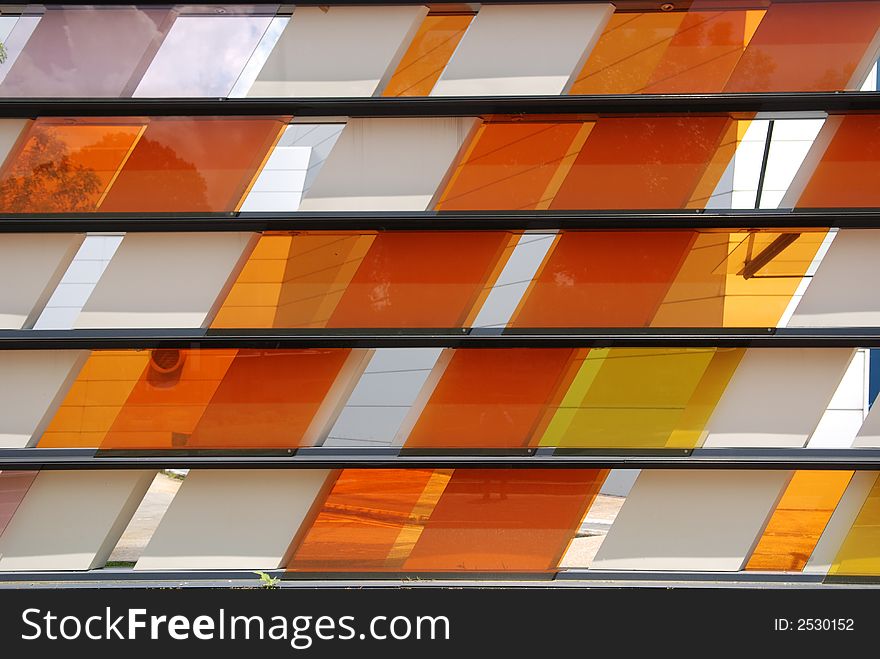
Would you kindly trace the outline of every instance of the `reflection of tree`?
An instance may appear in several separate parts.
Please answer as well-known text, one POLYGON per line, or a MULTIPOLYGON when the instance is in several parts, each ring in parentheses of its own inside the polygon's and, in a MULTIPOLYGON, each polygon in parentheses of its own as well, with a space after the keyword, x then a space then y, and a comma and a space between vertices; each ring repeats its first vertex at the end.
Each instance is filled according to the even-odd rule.
MULTIPOLYGON (((211 210, 207 197, 207 183, 194 164, 179 157, 175 150, 157 141, 144 137, 139 142, 126 167, 129 180, 126 185, 126 193, 139 196, 144 201, 147 208, 158 210, 211 210), (142 196, 145 192, 155 196, 155 200, 146 199, 142 196)), ((115 200, 114 206, 126 205, 131 202, 122 202, 115 200)), ((126 208, 125 210, 142 210, 139 208, 126 208)))
POLYGON ((0 209, 4 212, 64 212, 94 210, 95 195, 100 191, 101 182, 94 170, 73 162, 66 144, 49 129, 35 131, 13 165, 0 182, 0 209))
MULTIPOLYGON (((133 134, 124 130, 108 132, 97 141, 71 153, 69 145, 52 127, 42 126, 33 130, 25 146, 4 174, 0 183, 0 212, 15 213, 87 212, 96 210, 98 199, 108 183, 95 169, 81 163, 99 163, 103 173, 108 176, 120 165, 134 138, 133 134)), ((159 209, 209 210, 206 182, 193 163, 179 158, 173 148, 145 137, 140 139, 107 197, 106 210, 136 211, 159 209)))

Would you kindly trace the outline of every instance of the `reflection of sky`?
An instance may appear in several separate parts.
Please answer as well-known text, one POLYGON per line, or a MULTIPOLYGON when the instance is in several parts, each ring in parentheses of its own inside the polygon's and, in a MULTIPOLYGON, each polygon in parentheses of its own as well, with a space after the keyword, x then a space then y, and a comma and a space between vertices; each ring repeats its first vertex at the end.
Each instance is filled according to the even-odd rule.
POLYGON ((177 19, 135 92, 134 96, 145 97, 223 97, 227 96, 258 44, 272 21, 271 17, 225 16, 220 17, 184 16, 177 19))
POLYGON ((290 17, 274 17, 271 23, 240 76, 229 96, 234 97, 243 97, 247 94, 266 62, 282 33, 290 20, 290 17))

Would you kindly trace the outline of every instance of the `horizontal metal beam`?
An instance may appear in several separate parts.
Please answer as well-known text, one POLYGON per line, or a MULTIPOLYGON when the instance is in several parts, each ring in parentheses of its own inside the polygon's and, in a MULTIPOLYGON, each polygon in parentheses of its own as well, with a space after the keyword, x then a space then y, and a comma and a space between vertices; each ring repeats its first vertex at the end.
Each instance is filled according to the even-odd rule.
POLYGON ((107 469, 185 469, 294 468, 298 469, 381 468, 530 468, 731 469, 764 470, 818 469, 825 470, 880 470, 880 449, 859 448, 853 449, 759 448, 635 449, 557 449, 546 447, 527 449, 496 450, 488 449, 452 450, 434 449, 428 450, 398 449, 305 447, 301 448, 258 450, 211 449, 125 450, 25 448, 0 450, 0 469, 13 470, 49 469, 54 470, 107 469))
MULTIPOLYGON (((473 12, 479 5, 504 4, 535 4, 536 0, 481 0, 477 3, 458 0, 446 0, 417 2, 413 0, 298 0, 295 4, 299 6, 400 6, 425 4, 429 6, 432 12, 454 11, 460 12, 470 7, 473 12)), ((694 4, 695 0, 676 0, 670 3, 666 0, 614 0, 615 13, 628 12, 653 12, 686 11, 694 4)), ((720 0, 712 4, 712 10, 724 10, 767 9, 767 0, 720 0)), ((217 4, 225 7, 241 5, 251 6, 257 4, 255 0, 233 0, 220 3, 200 3, 194 8, 188 8, 187 15, 213 15, 210 10, 211 4, 217 4), (205 8, 200 14, 197 9, 205 8)), ((27 3, 7 3, 2 12, 13 15, 23 13, 32 15, 36 12, 27 3)), ((803 2, 817 2, 832 5, 837 2, 868 1, 872 0, 773 0, 775 4, 803 2)), ((606 4, 609 0, 552 0, 558 4, 606 4)), ((95 0, 65 0, 64 6, 88 5, 93 6, 95 0)), ((167 0, 139 0, 137 5, 168 5, 167 0)), ((290 15, 293 9, 293 4, 281 5, 278 15, 290 15)), ((268 10, 257 15, 273 15, 268 10)), ((702 3, 699 8, 705 10, 706 6, 702 3)), ((267 8, 273 6, 264 4, 267 8)))
POLYGON ((829 112, 880 111, 880 92, 771 92, 767 93, 624 94, 590 95, 389 97, 293 98, 7 98, 0 100, 0 118, 52 117, 189 116, 280 116, 311 117, 415 117, 554 114, 596 115, 619 114, 679 114, 825 111, 829 112))
POLYGON ((473 348, 574 347, 751 347, 755 348, 804 347, 834 347, 863 348, 880 347, 880 328, 729 328, 725 329, 631 328, 499 329, 489 328, 443 328, 439 329, 240 329, 86 329, 64 330, 0 330, 0 350, 95 349, 134 349, 179 348, 199 349, 222 348, 254 348, 258 349, 428 347, 473 348))
POLYGON ((845 208, 841 209, 740 209, 560 211, 404 211, 310 212, 306 211, 213 213, 116 213, 0 214, 0 233, 57 232, 138 232, 309 231, 381 231, 385 230, 434 231, 490 230, 495 231, 531 231, 568 229, 625 230, 678 229, 721 230, 737 229, 880 228, 880 209, 845 208))
MULTIPOLYGON (((619 571, 572 568, 553 573, 493 572, 487 573, 467 572, 445 573, 337 572, 313 573, 266 570, 268 576, 280 579, 276 587, 283 588, 331 589, 336 588, 435 588, 442 587, 465 588, 509 587, 524 588, 599 588, 603 587, 676 588, 686 587, 735 588, 765 588, 778 589, 805 588, 880 587, 879 578, 797 572, 619 571)), ((240 570, 133 570, 129 568, 105 568, 91 571, 56 571, 0 572, 0 588, 143 588, 172 587, 177 588, 262 587, 263 583, 255 572, 240 570)))

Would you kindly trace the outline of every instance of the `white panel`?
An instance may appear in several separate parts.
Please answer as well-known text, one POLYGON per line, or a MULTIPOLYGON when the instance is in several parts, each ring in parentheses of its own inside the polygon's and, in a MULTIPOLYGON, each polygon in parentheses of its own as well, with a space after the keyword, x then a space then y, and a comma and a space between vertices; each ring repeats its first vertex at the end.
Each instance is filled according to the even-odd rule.
POLYGON ((414 5, 394 7, 297 7, 249 92, 248 96, 333 97, 373 96, 380 88, 380 84, 389 77, 408 47, 427 11, 427 7, 414 5))
POLYGON ((303 193, 308 190, 327 158, 343 129, 345 124, 328 123, 324 124, 293 124, 287 127, 248 194, 242 206, 241 211, 290 211, 299 209, 303 193))
POLYGON ((569 88, 571 78, 578 74, 613 11, 612 4, 533 4, 529 5, 484 5, 473 20, 431 93, 435 96, 484 95, 522 95, 561 94, 569 88))
POLYGON ((808 444, 808 448, 848 448, 852 446, 855 438, 863 424, 864 416, 861 410, 850 410, 828 409, 823 416, 808 444))
POLYGON ((84 307, 75 324, 75 328, 126 327, 167 327, 176 328, 199 327, 203 325, 231 276, 235 274, 255 241, 255 233, 227 233, 127 234, 84 307))
POLYGON ((630 570, 738 571, 742 568, 790 478, 792 472, 782 471, 705 470, 642 470, 591 565, 593 569, 630 570))
POLYGON ((866 399, 868 371, 867 367, 868 353, 867 349, 858 349, 855 354, 825 413, 807 445, 810 448, 847 448, 852 446, 855 437, 862 425, 867 409, 866 399))
POLYGON ((844 115, 829 115, 825 121, 815 138, 812 145, 800 166, 783 198, 779 203, 779 207, 786 208, 794 208, 814 173, 824 154, 834 137, 839 126, 844 119, 844 115))
POLYGON ((703 447, 803 447, 814 431, 844 375, 854 353, 853 349, 783 348, 776 349, 759 348, 747 350, 739 366, 732 377, 706 427, 708 435, 703 447))
POLYGON ((0 570, 87 570, 103 566, 145 494, 156 472, 141 470, 74 470, 68 471, 40 471, 0 539, 0 570))
POLYGON ((0 165, 4 162, 10 151, 20 136, 23 130, 30 122, 24 119, 0 119, 0 165))
POLYGON ((290 20, 290 16, 274 16, 266 31, 241 73, 238 79, 229 94, 230 97, 245 97, 253 85, 275 47, 277 42, 290 20))
POLYGON ((485 301, 473 323, 473 327, 505 327, 508 323, 554 242, 555 235, 524 234, 519 240, 498 278, 493 284, 485 301))
POLYGON ((623 497, 628 496, 640 473, 640 469, 611 469, 600 490, 600 494, 612 496, 623 497))
POLYGON ((788 324, 791 327, 868 327, 880 325, 880 289, 876 284, 880 271, 880 230, 839 230, 788 324))
POLYGON ((14 351, 0 351, 0 448, 20 448, 28 446, 31 438, 40 436, 44 425, 53 415, 88 355, 88 351, 80 350, 14 351))
POLYGON ((304 195, 300 208, 304 210, 426 210, 451 167, 464 141, 479 121, 473 118, 372 118, 350 120, 342 132, 311 187, 304 195))
POLYGON ((878 64, 875 62, 865 79, 859 90, 860 91, 877 91, 878 64))
POLYGON ((135 567, 142 570, 185 569, 273 569, 280 566, 293 539, 315 502, 324 490, 331 471, 326 470, 260 469, 256 470, 192 470, 187 476, 135 567))
POLYGON ((827 524, 814 549, 812 554, 803 571, 809 573, 827 573, 867 498, 878 476, 878 471, 856 471, 827 524))
POLYGON ((6 234, 0 240, 0 329, 19 329, 32 326, 71 262, 84 238, 83 234, 6 234))
POLYGON ((409 348, 401 349, 388 348, 376 350, 323 445, 328 446, 390 446, 407 414, 422 389, 442 351, 438 348, 409 348))
POLYGON ((856 436, 852 446, 866 448, 880 448, 880 404, 876 403, 872 406, 856 436))
POLYGON ((49 299, 34 326, 35 329, 71 329, 83 307, 94 289, 122 240, 122 235, 87 235, 75 257, 49 299))
POLYGON ((824 119, 776 119, 774 123, 770 149, 768 155, 762 192, 760 208, 777 208, 805 159, 819 131, 824 123, 824 119))

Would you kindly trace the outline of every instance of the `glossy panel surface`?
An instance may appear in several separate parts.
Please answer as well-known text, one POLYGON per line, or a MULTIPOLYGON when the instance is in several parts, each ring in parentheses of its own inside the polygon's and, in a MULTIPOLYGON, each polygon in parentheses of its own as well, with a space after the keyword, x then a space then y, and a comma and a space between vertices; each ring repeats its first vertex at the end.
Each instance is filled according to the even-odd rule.
POLYGON ((746 566, 746 570, 765 571, 800 571, 804 568, 829 520, 852 477, 852 471, 796 471, 788 485, 746 566))
POLYGON ((149 119, 102 118, 38 119, 29 125, 0 170, 0 211, 23 213, 58 212, 160 212, 235 211, 287 121, 278 117, 245 118, 227 117, 176 118, 160 117, 149 119))
POLYGON ((382 94, 387 97, 412 96, 425 96, 429 95, 472 20, 473 14, 430 14, 425 17, 413 39, 382 94))
POLYGON ((771 2, 740 8, 723 3, 704 0, 691 3, 687 11, 653 12, 617 12, 611 18, 571 89, 572 94, 681 93, 830 91, 857 89, 871 65, 873 42, 880 26, 880 2, 771 2))
MULTIPOLYGON (((174 14, 169 8, 129 7, 53 7, 49 6, 24 44, 12 35, 10 41, 13 52, 9 53, 14 63, 0 86, 0 97, 121 97, 130 96, 165 37, 174 19, 174 14)), ((20 31, 27 26, 21 24, 15 28, 20 31)))
POLYGON ((331 328, 362 327, 449 327, 465 325, 477 298, 499 268, 512 235, 504 232, 440 232, 427 234, 418 232, 350 233, 313 233, 287 235, 264 235, 248 260, 213 323, 212 327, 324 327, 331 328))
POLYGON ((151 351, 109 351, 92 353, 38 444, 42 447, 70 446, 149 449, 297 447, 347 360, 350 350, 182 350, 160 349, 151 351))
POLYGON ((547 470, 462 469, 450 471, 394 470, 345 470, 341 474, 287 568, 302 571, 342 571, 351 570, 437 572, 475 571, 551 571, 556 567, 605 477, 604 470, 547 470))
POLYGON ((842 545, 839 550, 829 571, 829 575, 880 576, 880 478, 872 487, 842 545))

